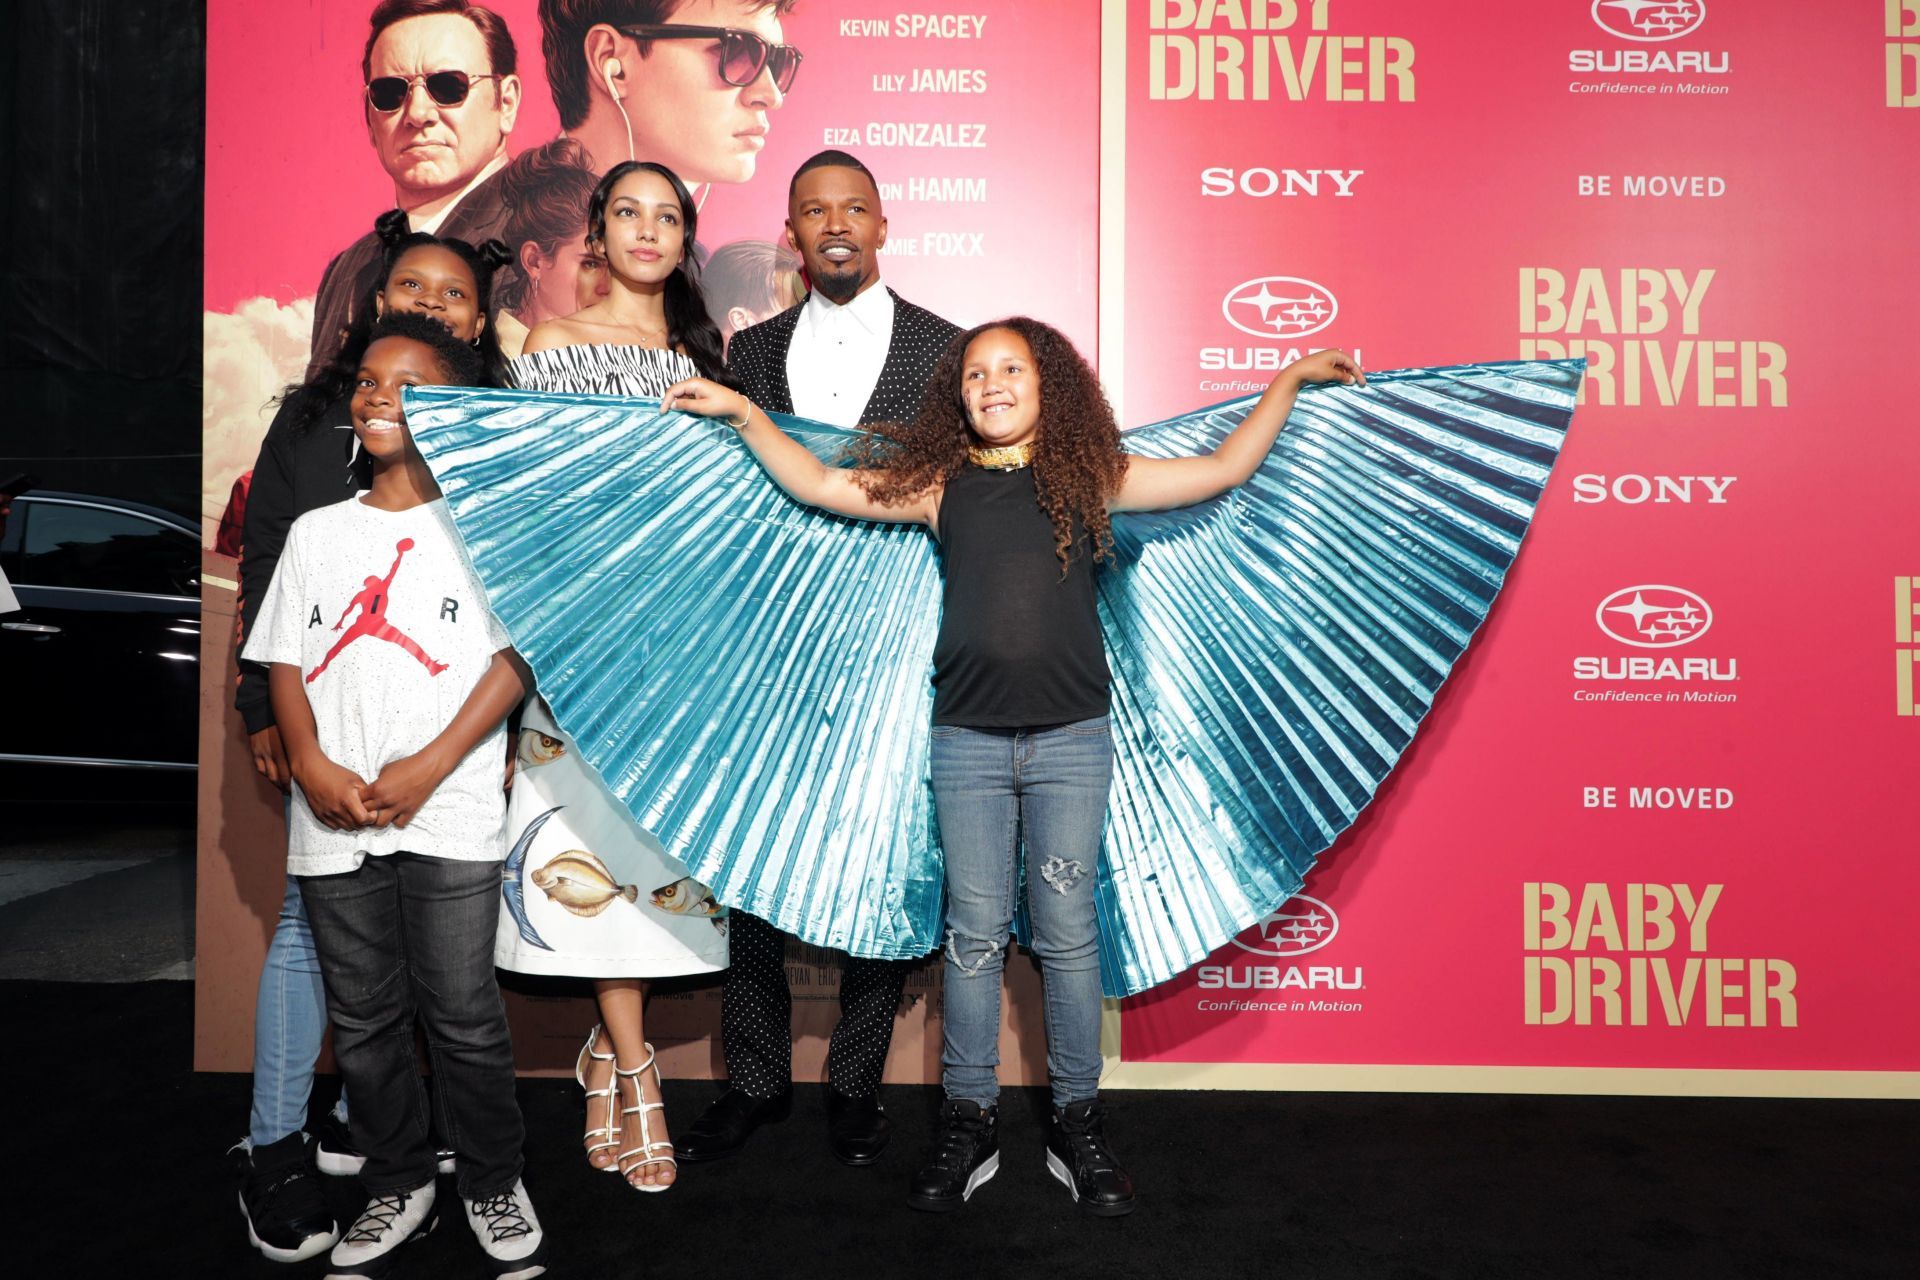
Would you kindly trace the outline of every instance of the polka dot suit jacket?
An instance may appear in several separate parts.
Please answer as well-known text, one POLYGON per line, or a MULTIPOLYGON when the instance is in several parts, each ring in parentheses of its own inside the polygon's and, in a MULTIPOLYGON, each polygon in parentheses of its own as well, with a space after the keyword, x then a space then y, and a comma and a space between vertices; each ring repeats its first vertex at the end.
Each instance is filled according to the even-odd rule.
MULTIPOLYGON (((910 419, 917 413, 925 386, 941 353, 961 329, 943 318, 906 301, 889 289, 895 304, 892 332, 888 352, 877 384, 859 420, 861 424, 910 419)), ((728 350, 729 365, 749 399, 765 411, 793 413, 786 363, 793 335, 805 304, 800 304, 733 335, 728 350)))

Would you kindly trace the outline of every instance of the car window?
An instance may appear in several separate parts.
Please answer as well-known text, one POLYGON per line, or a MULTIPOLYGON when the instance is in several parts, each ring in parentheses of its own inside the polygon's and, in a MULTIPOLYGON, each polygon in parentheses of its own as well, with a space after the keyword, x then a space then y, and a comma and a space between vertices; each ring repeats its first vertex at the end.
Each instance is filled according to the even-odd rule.
POLYGON ((97 589, 165 595, 193 595, 197 548, 191 536, 142 516, 94 507, 34 501, 15 504, 14 518, 27 514, 15 579, 16 585, 97 589))

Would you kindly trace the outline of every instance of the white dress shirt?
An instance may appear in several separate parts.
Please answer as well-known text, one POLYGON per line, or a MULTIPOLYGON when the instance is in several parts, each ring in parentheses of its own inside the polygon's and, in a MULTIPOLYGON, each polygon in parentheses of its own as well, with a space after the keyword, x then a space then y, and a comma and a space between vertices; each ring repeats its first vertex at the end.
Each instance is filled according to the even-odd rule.
POLYGON ((879 380, 891 342, 894 312, 893 296, 877 281, 844 306, 832 303, 817 290, 811 294, 796 325, 787 356, 788 379, 794 414, 841 427, 856 426, 879 380))

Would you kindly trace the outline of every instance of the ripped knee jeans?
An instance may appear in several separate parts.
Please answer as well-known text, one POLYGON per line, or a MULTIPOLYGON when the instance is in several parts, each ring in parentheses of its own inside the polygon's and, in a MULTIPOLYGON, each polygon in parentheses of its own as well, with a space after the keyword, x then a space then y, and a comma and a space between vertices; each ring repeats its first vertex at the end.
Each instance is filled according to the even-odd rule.
POLYGON ((1095 885, 1112 768, 1112 749, 1106 716, 1062 726, 1013 730, 934 726, 932 748, 933 786, 945 860, 948 907, 945 936, 943 1085, 947 1096, 990 1105, 998 1098, 997 1065, 1004 967, 1016 908, 1025 903, 1029 948, 1040 964, 1045 995, 1049 1074, 1055 1103, 1061 1106, 1095 1096, 1100 1069, 1099 1028, 1101 1001, 1095 885))

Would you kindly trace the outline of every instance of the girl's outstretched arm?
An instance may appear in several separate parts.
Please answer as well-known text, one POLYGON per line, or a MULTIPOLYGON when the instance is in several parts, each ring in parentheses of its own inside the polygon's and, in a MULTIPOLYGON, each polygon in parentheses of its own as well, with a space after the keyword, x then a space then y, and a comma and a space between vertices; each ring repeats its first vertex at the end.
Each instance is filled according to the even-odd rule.
POLYGON ((1262 463, 1291 412, 1297 392, 1305 383, 1334 381, 1365 386, 1365 378, 1357 362, 1340 350, 1325 350, 1302 358, 1283 368, 1242 423, 1209 455, 1172 460, 1131 456, 1120 489, 1108 506, 1114 511, 1171 509, 1210 499, 1248 480, 1262 463))
POLYGON ((875 521, 932 524, 937 511, 938 489, 896 505, 882 505, 867 494, 852 470, 828 466, 786 434, 744 396, 709 380, 694 378, 674 384, 662 398, 662 408, 721 419, 736 429, 770 476, 795 500, 844 516, 875 521))

